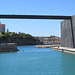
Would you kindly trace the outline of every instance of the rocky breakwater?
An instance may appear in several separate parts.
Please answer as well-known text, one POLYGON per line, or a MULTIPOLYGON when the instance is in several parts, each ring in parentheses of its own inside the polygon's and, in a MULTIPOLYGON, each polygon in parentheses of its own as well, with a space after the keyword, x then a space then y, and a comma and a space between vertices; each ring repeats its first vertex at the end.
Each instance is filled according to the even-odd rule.
POLYGON ((38 45, 34 47, 37 48, 48 48, 55 47, 59 47, 61 45, 38 45))
POLYGON ((0 46, 0 52, 12 52, 19 51, 17 48, 17 44, 15 43, 1 43, 0 46))

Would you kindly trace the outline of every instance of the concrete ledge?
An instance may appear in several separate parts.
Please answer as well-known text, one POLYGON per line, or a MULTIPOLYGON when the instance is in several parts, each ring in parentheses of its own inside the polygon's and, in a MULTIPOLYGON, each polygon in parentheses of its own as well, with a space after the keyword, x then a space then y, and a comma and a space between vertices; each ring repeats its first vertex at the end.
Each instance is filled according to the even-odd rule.
POLYGON ((51 49, 59 51, 68 53, 75 54, 75 48, 71 48, 65 47, 52 47, 51 49))

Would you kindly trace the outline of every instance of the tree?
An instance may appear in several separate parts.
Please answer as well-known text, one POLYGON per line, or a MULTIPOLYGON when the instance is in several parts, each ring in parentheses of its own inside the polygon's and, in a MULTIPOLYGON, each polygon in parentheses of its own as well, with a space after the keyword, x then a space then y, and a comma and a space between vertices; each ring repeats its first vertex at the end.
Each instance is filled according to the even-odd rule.
POLYGON ((2 34, 5 34, 5 32, 2 32, 2 34))

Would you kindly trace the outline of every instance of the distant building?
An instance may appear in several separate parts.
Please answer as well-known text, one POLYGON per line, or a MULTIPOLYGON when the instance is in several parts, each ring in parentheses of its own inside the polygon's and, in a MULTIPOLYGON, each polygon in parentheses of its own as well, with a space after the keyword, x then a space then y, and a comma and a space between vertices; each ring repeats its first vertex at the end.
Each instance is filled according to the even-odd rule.
POLYGON ((38 37, 38 38, 42 43, 46 45, 57 44, 61 44, 61 38, 56 36, 52 36, 52 35, 48 37, 38 37))
POLYGON ((5 24, 1 24, 1 21, 0 23, 0 32, 5 32, 5 24))
POLYGON ((51 45, 55 43, 52 41, 43 41, 43 44, 47 45, 51 45))

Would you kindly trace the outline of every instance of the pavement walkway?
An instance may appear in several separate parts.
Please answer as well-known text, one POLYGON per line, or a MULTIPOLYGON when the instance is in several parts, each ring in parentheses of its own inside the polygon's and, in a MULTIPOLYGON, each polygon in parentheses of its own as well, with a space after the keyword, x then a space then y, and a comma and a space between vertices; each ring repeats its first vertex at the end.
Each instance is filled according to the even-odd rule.
POLYGON ((75 48, 71 48, 65 47, 52 47, 53 50, 57 50, 58 51, 70 53, 75 54, 75 48))

